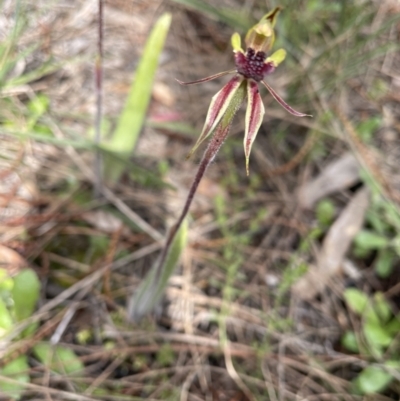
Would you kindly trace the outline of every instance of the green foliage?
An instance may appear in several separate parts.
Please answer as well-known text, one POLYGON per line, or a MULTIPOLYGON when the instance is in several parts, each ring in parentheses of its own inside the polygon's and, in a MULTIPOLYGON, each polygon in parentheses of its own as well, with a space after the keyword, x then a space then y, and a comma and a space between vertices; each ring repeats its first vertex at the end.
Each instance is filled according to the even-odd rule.
MULTIPOLYGON (((31 269, 24 269, 12 278, 8 276, 6 270, 0 268, 0 338, 10 332, 13 328, 15 324, 28 318, 33 315, 40 293, 40 282, 35 272, 31 269)), ((70 374, 83 369, 83 364, 71 349, 59 346, 53 347, 48 344, 43 343, 35 346, 33 351, 39 360, 47 365, 56 372, 70 374)), ((10 397, 17 400, 21 398, 24 388, 23 383, 27 383, 30 381, 28 360, 26 355, 23 355, 9 362, 0 370, 0 374, 15 381, 14 383, 3 381, 0 378, 0 388, 10 397)), ((22 337, 27 337, 35 331, 37 326, 36 324, 32 324, 22 332, 22 337)))
POLYGON ((39 297, 40 289, 40 282, 35 272, 30 269, 25 269, 18 274, 14 279, 14 283, 11 294, 14 304, 14 314, 16 321, 24 320, 32 315, 39 297))
POLYGON ((382 117, 380 116, 373 116, 360 123, 357 127, 357 132, 358 134, 364 142, 370 142, 373 138, 373 137, 376 132, 382 125, 382 117))
POLYGON ((176 359, 176 355, 171 346, 169 343, 164 343, 160 348, 157 353, 157 356, 156 356, 158 364, 163 367, 170 366, 171 366, 176 359))
POLYGON ((316 209, 316 216, 318 221, 322 227, 328 227, 332 222, 334 218, 335 214, 335 207, 332 201, 328 199, 325 199, 318 202, 316 209))
POLYGON ((23 393, 25 388, 24 384, 30 382, 28 361, 26 355, 22 355, 8 363, 2 368, 0 368, 0 376, 3 376, 8 379, 12 379, 14 382, 10 382, 0 379, 0 388, 3 394, 4 394, 11 399, 19 400, 23 393))
POLYGON ((383 198, 379 188, 375 188, 375 184, 372 178, 364 174, 363 177, 372 191, 372 203, 367 213, 367 219, 368 227, 360 231, 355 238, 352 251, 356 257, 363 258, 375 254, 374 265, 376 274, 382 278, 387 278, 392 274, 393 268, 400 259, 400 214, 396 206, 388 200, 383 198))
MULTIPOLYGON (((13 278, 9 277, 6 270, 0 268, 0 338, 10 332, 16 323, 21 321, 29 317, 33 314, 40 292, 40 283, 36 274, 32 269, 24 269, 13 278)), ((0 388, 10 397, 17 400, 21 398, 24 388, 23 383, 29 382, 29 367, 26 355, 22 355, 6 364, 0 371, 0 375, 13 379, 16 383, 5 382, 0 379, 0 388)), ((34 330, 36 326, 32 325, 24 331, 25 335, 34 330)))
POLYGON ((393 378, 391 374, 382 368, 381 367, 372 365, 364 369, 357 377, 354 381, 353 384, 356 391, 362 394, 371 394, 380 392, 384 390, 389 385, 393 378))
POLYGON ((391 372, 379 366, 371 365, 365 368, 357 377, 353 382, 354 389, 358 392, 364 394, 369 394, 382 391, 389 385, 395 375, 399 374, 400 370, 397 361, 396 356, 400 355, 400 347, 396 338, 400 327, 400 320, 393 315, 390 306, 381 293, 375 293, 372 298, 368 297, 364 292, 354 288, 345 289, 344 296, 345 300, 349 308, 356 314, 361 317, 362 327, 362 336, 365 341, 360 341, 354 332, 346 332, 342 338, 342 345, 352 352, 362 352, 368 356, 372 360, 376 359, 380 360, 390 345, 391 348, 392 358, 385 362, 397 372, 391 372))
POLYGON ((162 266, 158 266, 158 260, 157 260, 147 276, 137 290, 136 294, 132 298, 129 305, 129 315, 135 320, 137 320, 148 313, 153 310, 161 298, 170 278, 178 265, 179 259, 186 245, 188 237, 187 233, 188 225, 187 220, 185 219, 173 240, 171 247, 162 266))
POLYGON ((48 368, 55 372, 60 374, 64 374, 68 375, 77 373, 83 371, 84 365, 74 351, 69 348, 58 345, 54 346, 48 343, 41 343, 34 346, 33 351, 38 360, 42 363, 48 368))
MULTIPOLYGON (((164 14, 158 20, 149 36, 132 84, 123 110, 118 120, 117 125, 110 142, 102 145, 105 150, 114 153, 120 157, 123 161, 129 158, 136 144, 138 137, 143 125, 151 95, 152 88, 160 54, 161 54, 171 21, 171 14, 164 14)), ((125 163, 117 163, 115 159, 106 159, 106 165, 105 176, 114 181, 118 180, 125 167, 125 163)))

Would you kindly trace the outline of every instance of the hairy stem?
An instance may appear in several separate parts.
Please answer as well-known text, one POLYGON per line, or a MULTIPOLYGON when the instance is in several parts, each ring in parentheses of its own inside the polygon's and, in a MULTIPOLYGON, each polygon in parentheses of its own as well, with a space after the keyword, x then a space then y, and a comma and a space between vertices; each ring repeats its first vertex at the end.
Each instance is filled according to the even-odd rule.
POLYGON ((234 96, 229 100, 229 104, 219 123, 215 129, 212 138, 207 147, 200 162, 199 166, 192 183, 185 203, 181 213, 177 221, 172 227, 167 235, 165 244, 155 264, 154 269, 150 271, 147 277, 136 292, 136 296, 132 298, 128 309, 130 317, 135 321, 137 321, 152 309, 161 295, 173 270, 168 266, 168 259, 178 234, 183 225, 199 185, 208 167, 214 159, 227 136, 233 119, 236 113, 246 96, 246 85, 244 81, 236 91, 234 96))
POLYGON ((102 91, 103 67, 102 68, 103 54, 103 0, 98 0, 98 32, 97 53, 95 65, 95 79, 96 101, 95 131, 95 142, 97 146, 94 165, 94 170, 96 179, 94 192, 96 198, 100 195, 102 188, 102 159, 100 149, 97 147, 100 145, 101 137, 101 125, 103 104, 102 99, 103 96, 102 91))
POLYGON ((156 269, 156 273, 154 277, 154 281, 157 282, 161 277, 163 266, 171 245, 188 212, 193 200, 199 184, 208 167, 214 159, 226 137, 229 131, 230 125, 225 126, 221 123, 217 128, 216 131, 203 155, 191 186, 182 212, 178 220, 171 228, 169 232, 164 246, 159 258, 156 269))

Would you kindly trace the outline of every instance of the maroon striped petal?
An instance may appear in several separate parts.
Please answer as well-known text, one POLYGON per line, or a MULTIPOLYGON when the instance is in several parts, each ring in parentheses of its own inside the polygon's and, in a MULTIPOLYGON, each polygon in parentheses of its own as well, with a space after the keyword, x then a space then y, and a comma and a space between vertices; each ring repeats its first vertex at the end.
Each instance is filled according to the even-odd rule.
POLYGON ((264 81, 261 81, 276 101, 286 110, 291 114, 298 117, 302 117, 307 116, 312 117, 312 115, 301 113, 295 110, 284 101, 277 93, 273 88, 264 81))
POLYGON ((214 75, 197 80, 188 82, 183 82, 177 79, 176 80, 179 84, 184 85, 188 85, 197 84, 210 81, 223 76, 230 74, 236 73, 236 70, 231 70, 229 71, 221 72, 214 75))
POLYGON ((191 156, 202 142, 211 134, 216 127, 219 122, 226 111, 231 101, 243 80, 243 77, 239 75, 236 75, 215 95, 213 97, 210 104, 205 123, 202 132, 195 145, 188 155, 187 158, 191 156))
POLYGON ((249 159, 252 146, 258 132, 260 126, 262 122, 265 111, 259 91, 258 86, 256 82, 252 80, 248 80, 247 87, 248 103, 246 112, 245 125, 244 148, 246 160, 246 171, 249 176, 249 159))

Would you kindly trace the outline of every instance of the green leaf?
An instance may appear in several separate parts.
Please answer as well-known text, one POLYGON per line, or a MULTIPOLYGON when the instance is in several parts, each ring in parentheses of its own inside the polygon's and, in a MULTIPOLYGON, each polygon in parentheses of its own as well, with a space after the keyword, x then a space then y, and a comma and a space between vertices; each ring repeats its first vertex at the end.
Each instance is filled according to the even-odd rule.
POLYGON ((354 312, 360 315, 364 312, 366 307, 368 304, 369 300, 367 295, 363 292, 355 288, 349 288, 344 291, 344 297, 347 304, 354 312))
POLYGON ((377 260, 375 266, 375 271, 377 275, 381 278, 388 278, 392 272, 394 263, 396 256, 391 250, 387 249, 384 249, 379 252, 377 260))
POLYGON ((10 362, 0 369, 0 375, 15 381, 14 383, 3 381, 0 376, 0 384, 1 394, 5 394, 10 399, 20 400, 25 388, 24 383, 29 383, 30 379, 28 372, 29 372, 29 367, 26 355, 22 355, 10 362))
POLYGON ((377 366, 367 366, 358 376, 355 380, 355 384, 358 390, 363 394, 369 394, 376 393, 380 392, 386 388, 392 379, 392 375, 387 372, 381 368, 377 366))
POLYGON ((389 239, 383 236, 372 231, 365 230, 361 230, 357 235, 354 240, 356 245, 366 249, 382 249, 388 247, 390 242, 389 239))
POLYGON ((48 343, 41 343, 34 346, 33 351, 37 358, 45 365, 52 370, 60 374, 73 374, 84 370, 84 365, 74 351, 68 348, 59 345, 53 346, 48 343))
POLYGON ((322 226, 326 227, 330 225, 335 215, 335 207, 332 201, 328 199, 324 199, 326 200, 321 200, 317 205, 316 212, 316 216, 318 221, 322 226))
POLYGON ((383 293, 377 291, 374 295, 373 301, 374 309, 378 315, 379 317, 380 322, 385 323, 386 323, 390 320, 393 315, 391 308, 391 307, 385 298, 383 293))
POLYGON ((379 116, 373 116, 375 117, 371 117, 364 121, 359 124, 357 128, 357 132, 360 136, 363 141, 367 142, 371 141, 375 132, 381 127, 382 123, 382 118, 379 116))
POLYGON ((14 277, 14 286, 12 290, 12 297, 14 301, 14 312, 16 320, 20 321, 27 318, 31 316, 35 308, 37 300, 38 300, 40 291, 40 282, 35 272, 31 269, 26 269, 21 271, 18 275, 14 277))
POLYGON ((9 275, 8 271, 5 269, 0 268, 0 292, 3 291, 9 291, 12 289, 13 285, 13 280, 9 275))
MULTIPOLYGON (((171 15, 166 13, 159 18, 151 32, 146 44, 145 48, 138 67, 123 110, 118 121, 110 143, 105 144, 109 150, 118 154, 126 160, 132 153, 143 125, 151 95, 152 88, 160 54, 163 48, 164 44, 171 22, 171 15)), ((113 181, 117 181, 125 166, 121 163, 110 162, 106 160, 106 176, 113 181)))
POLYGON ((170 344, 171 343, 166 343, 162 345, 157 353, 156 358, 159 365, 163 367, 170 366, 176 361, 176 357, 175 353, 170 344))
POLYGON ((9 311, 5 303, 1 297, 0 298, 0 338, 1 338, 3 334, 7 333, 7 332, 13 325, 13 321, 9 311))
POLYGON ((383 349, 391 344, 393 338, 390 334, 385 328, 378 324, 370 322, 366 322, 363 326, 363 330, 365 337, 368 342, 370 346, 380 349, 383 349))
POLYGON ((359 350, 357 338, 354 332, 350 331, 347 331, 342 337, 341 342, 342 346, 346 348, 347 350, 355 353, 359 353, 359 350))
POLYGON ((178 264, 180 256, 186 245, 187 241, 187 234, 188 224, 186 218, 182 224, 173 241, 171 247, 164 263, 161 267, 160 277, 156 277, 156 273, 157 261, 145 279, 139 287, 136 293, 132 298, 129 305, 129 315, 136 321, 148 313, 152 311, 162 296, 170 278, 178 264))
POLYGON ((386 330, 389 334, 390 335, 394 337, 400 332, 400 318, 398 317, 396 317, 392 319, 385 327, 386 330))

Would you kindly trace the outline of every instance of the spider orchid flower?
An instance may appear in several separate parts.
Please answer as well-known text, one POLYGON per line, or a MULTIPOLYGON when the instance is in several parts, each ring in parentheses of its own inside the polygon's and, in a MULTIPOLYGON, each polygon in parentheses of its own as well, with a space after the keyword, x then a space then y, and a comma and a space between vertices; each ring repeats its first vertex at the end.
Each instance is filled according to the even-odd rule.
POLYGON ((239 33, 234 33, 231 39, 234 55, 236 69, 219 73, 205 78, 190 82, 177 81, 183 85, 188 85, 206 82, 230 74, 236 74, 212 99, 201 135, 188 156, 192 155, 203 141, 213 133, 218 136, 222 132, 226 133, 237 110, 247 95, 247 107, 245 123, 244 150, 246 161, 246 171, 249 175, 249 158, 252 146, 264 116, 265 112, 258 86, 260 82, 264 85, 276 101, 286 110, 294 116, 303 117, 308 115, 297 111, 288 105, 268 83, 264 81, 265 76, 270 75, 285 58, 287 52, 283 49, 279 49, 269 56, 267 56, 274 43, 275 38, 274 27, 280 6, 265 15, 255 26, 253 26, 248 32, 245 38, 246 52, 241 47, 241 39, 239 33))

